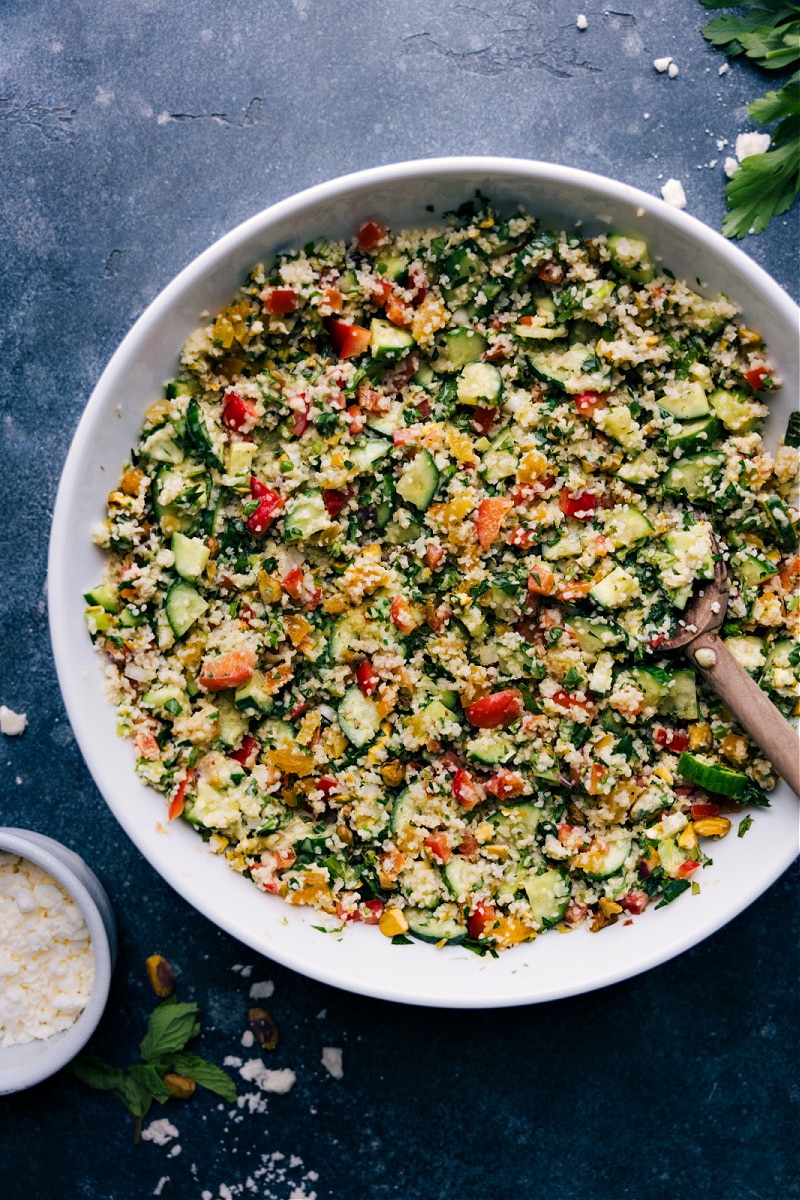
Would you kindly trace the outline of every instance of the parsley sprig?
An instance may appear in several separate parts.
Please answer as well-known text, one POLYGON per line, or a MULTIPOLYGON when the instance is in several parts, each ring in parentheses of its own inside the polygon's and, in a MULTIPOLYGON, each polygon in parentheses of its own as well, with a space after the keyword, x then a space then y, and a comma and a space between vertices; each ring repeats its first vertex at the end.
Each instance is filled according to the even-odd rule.
POLYGON ((167 1086, 165 1075, 181 1076, 217 1094, 230 1103, 236 1101, 236 1087, 229 1075, 216 1065, 185 1049, 188 1042, 200 1033, 199 1008, 197 1002, 181 1003, 171 996, 150 1013, 147 1031, 139 1047, 142 1062, 124 1069, 110 1065, 98 1056, 82 1054, 67 1068, 81 1081, 96 1089, 109 1092, 120 1100, 136 1120, 135 1139, 138 1143, 142 1122, 153 1102, 163 1103, 176 1093, 167 1086))
MULTIPOLYGON (((780 89, 770 91, 747 105, 747 113, 761 126, 777 123, 771 131, 771 147, 766 152, 745 158, 727 184, 726 191, 728 209, 721 231, 728 237, 742 238, 749 232, 759 233, 766 229, 771 219, 787 210, 800 192, 800 70, 796 70, 780 89)), ((707 23, 701 31, 708 41, 732 58, 744 55, 765 71, 788 70, 800 66, 800 5, 794 0, 761 0, 756 4, 746 5, 743 15, 726 14, 707 23)), ((707 9, 731 8, 728 0, 701 0, 707 9)))

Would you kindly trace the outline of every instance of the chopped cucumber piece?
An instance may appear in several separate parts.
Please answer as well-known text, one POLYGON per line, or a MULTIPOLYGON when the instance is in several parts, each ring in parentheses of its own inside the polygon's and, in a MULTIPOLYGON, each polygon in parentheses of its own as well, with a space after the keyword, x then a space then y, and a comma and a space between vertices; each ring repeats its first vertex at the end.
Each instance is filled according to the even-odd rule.
POLYGON ((347 451, 347 458, 352 464, 356 474, 367 472, 373 464, 391 452, 392 444, 381 437, 380 439, 369 439, 350 447, 347 451))
POLYGON ((182 637, 208 608, 208 604, 198 592, 189 584, 184 581, 177 581, 171 585, 165 600, 165 609, 169 623, 176 638, 182 637))
POLYGON ((643 487, 659 476, 660 472, 657 453, 653 450, 646 450, 634 459, 624 462, 616 472, 617 477, 624 482, 636 487, 643 487))
POLYGON ((673 416, 683 420, 696 419, 708 415, 710 411, 708 398, 702 384, 695 380, 677 380, 666 385, 663 393, 658 399, 659 406, 673 416))
POLYGON ((739 390, 715 389, 708 398, 710 406, 727 430, 737 433, 750 432, 757 428, 767 413, 767 407, 739 390))
POLYGON ((187 693, 177 685, 161 685, 151 688, 142 695, 139 702, 141 706, 166 717, 176 717, 189 708, 187 693))
POLYGON ((469 740, 466 746, 466 755, 470 760, 487 765, 495 765, 509 761, 514 756, 514 747, 510 740, 502 734, 494 731, 484 731, 476 737, 469 740))
POLYGON ((679 756, 678 773, 690 783, 711 792, 736 799, 744 795, 748 782, 748 777, 745 773, 724 766, 706 756, 693 754, 685 751, 679 756))
POLYGON ((577 855, 573 860, 573 865, 582 871, 588 878, 598 880, 608 878, 619 872, 623 867, 632 847, 632 839, 624 836, 616 836, 612 835, 607 838, 608 849, 587 850, 577 855))
POLYGON ((551 341, 565 339, 569 333, 566 325, 540 324, 532 324, 514 323, 513 332, 515 336, 523 340, 542 341, 551 341))
POLYGON ((645 708, 658 708, 668 691, 669 677, 666 671, 659 668, 644 668, 640 667, 632 669, 631 674, 635 685, 643 695, 645 708))
POLYGON ((233 697, 228 693, 217 693, 215 700, 218 711, 218 720, 219 738, 225 746, 232 749, 238 746, 249 727, 249 718, 235 706, 233 697))
POLYGON ((667 683, 666 692, 662 697, 658 705, 658 710, 660 714, 673 717, 680 720, 697 720, 699 713, 695 672, 691 669, 679 669, 672 673, 667 683))
POLYGON ((396 486, 396 491, 401 497, 420 511, 425 511, 430 505, 439 482, 439 472, 431 455, 426 449, 420 449, 412 460, 405 465, 396 486))
POLYGON ((632 506, 625 506, 608 510, 603 531, 605 536, 612 544, 616 548, 631 546, 637 542, 654 534, 654 527, 646 517, 639 509, 632 506))
POLYGON ((416 938, 424 942, 433 943, 445 942, 452 945, 458 945, 466 939, 467 931, 465 924, 456 916, 438 917, 425 909, 405 908, 404 913, 408 923, 409 932, 416 938))
POLYGON ((466 364, 461 371, 457 383, 457 398, 461 404, 496 407, 500 405, 503 389, 502 378, 498 369, 490 363, 476 361, 466 364))
POLYGON ((663 477, 662 484, 664 492, 669 495, 684 496, 691 500, 711 499, 717 491, 725 462, 725 453, 711 450, 681 460, 670 467, 663 477))
POLYGON ((639 580, 621 567, 617 566, 606 576, 589 590, 589 596, 604 608, 615 608, 623 606, 640 593, 639 580))
POLYGON ((339 723, 344 734, 355 747, 360 748, 373 741, 379 731, 381 720, 376 703, 369 697, 364 695, 356 685, 347 689, 338 706, 339 723))
POLYGON ((259 670, 254 670, 249 680, 236 689, 234 700, 236 707, 242 711, 249 714, 268 713, 272 710, 274 703, 273 695, 267 688, 264 674, 259 670))
POLYGON ((208 562, 210 555, 210 551, 204 540, 199 538, 190 538, 179 532, 172 534, 171 547, 174 558, 175 571, 184 579, 192 582, 196 581, 203 572, 208 562))
POLYGON ((783 550, 792 550, 798 545, 798 532, 793 523, 786 508, 780 499, 775 496, 766 496, 761 499, 760 503, 772 526, 779 545, 783 550))
POLYGON ((377 360, 391 362, 404 357, 415 344, 415 339, 409 331, 386 320, 374 318, 370 326, 370 347, 372 356, 377 360))
POLYGON ((331 528, 334 524, 326 508, 322 492, 316 488, 295 496, 287 502, 284 525, 284 536, 287 543, 308 538, 315 534, 331 528))
POLYGON ((518 466, 518 456, 515 450, 512 436, 509 429, 505 428, 496 435, 482 457, 480 472, 488 484, 495 484, 508 477, 515 474, 518 466))
POLYGON ((612 264, 620 274, 636 283, 647 283, 653 279, 654 271, 647 244, 644 240, 619 234, 612 234, 606 240, 612 264))
POLYGON ((224 470, 221 451, 221 443, 211 437, 204 417, 197 400, 193 397, 189 402, 186 415, 186 434, 200 457, 211 465, 220 470, 224 470))
POLYGON ((778 566, 765 559, 753 554, 744 554, 741 558, 737 558, 734 567, 735 572, 747 587, 756 588, 764 581, 778 574, 778 566))
POLYGON ((676 455, 676 451, 680 451, 679 457, 709 448, 720 431, 720 423, 717 417, 709 415, 692 421, 688 421, 675 433, 668 435, 667 440, 667 449, 671 454, 676 455))
POLYGON ((572 395, 588 391, 608 391, 611 384, 611 368, 599 359, 593 347, 584 343, 576 343, 567 348, 552 348, 529 354, 529 363, 536 375, 543 380, 554 384, 572 395))
POLYGON ((604 651, 625 641, 625 634, 617 625, 609 621, 597 620, 591 620, 577 615, 566 618, 566 626, 571 629, 582 652, 588 655, 595 656, 604 651))
POLYGON ((571 895, 571 888, 568 874, 557 868, 552 868, 539 874, 528 872, 521 876, 520 881, 529 901, 532 916, 539 926, 547 928, 562 920, 570 903, 571 895))
POLYGON ((457 371, 466 364, 480 360, 487 344, 485 338, 473 329, 467 328, 460 328, 448 332, 445 336, 445 345, 442 352, 432 365, 434 369, 440 372, 453 372, 457 371))
POLYGON ((84 598, 89 605, 98 606, 102 608, 105 612, 115 614, 119 612, 121 604, 120 597, 105 584, 103 583, 98 585, 94 588, 84 593, 84 598))
POLYGON ((442 873, 447 889, 459 905, 468 904, 472 894, 484 885, 484 864, 471 862, 463 856, 454 855, 444 867, 442 873))

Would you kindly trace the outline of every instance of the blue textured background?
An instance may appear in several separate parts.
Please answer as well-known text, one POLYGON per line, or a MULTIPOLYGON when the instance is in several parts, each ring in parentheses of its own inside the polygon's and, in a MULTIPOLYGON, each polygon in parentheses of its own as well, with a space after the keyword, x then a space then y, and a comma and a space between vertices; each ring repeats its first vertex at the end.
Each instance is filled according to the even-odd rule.
MULTIPOLYGON (((409 1200, 787 1200, 798 1195, 797 867, 730 926, 679 959, 632 981, 582 998, 520 1010, 443 1013, 363 1000, 305 980, 252 954, 198 916, 162 882, 121 834, 80 759, 61 704, 50 654, 45 613, 45 560, 51 507, 72 431, 107 358, 141 311, 178 270, 224 231, 279 198, 337 174, 386 162, 451 153, 494 153, 553 160, 617 177, 655 194, 670 175, 684 182, 689 211, 718 229, 724 210, 722 162, 748 121, 743 105, 765 87, 757 72, 738 62, 720 77, 722 58, 698 34, 707 15, 697 0, 627 0, 615 11, 587 5, 588 30, 575 28, 581 3, 423 0, 4 0, 0 4, 0 220, 2 320, 0 482, 0 702, 29 715, 28 732, 0 744, 0 822, 49 832, 81 852, 105 882, 117 914, 122 945, 111 1000, 92 1049, 123 1065, 133 1060, 153 998, 143 972, 146 955, 159 950, 177 967, 180 998, 200 1001, 205 1028, 200 1049, 216 1061, 239 1053, 251 982, 272 979, 281 1042, 269 1066, 292 1066, 298 1081, 289 1095, 270 1097, 265 1112, 231 1114, 206 1093, 153 1112, 178 1126, 180 1150, 132 1142, 132 1121, 119 1104, 63 1076, 0 1103, 0 1194, 9 1200, 258 1197, 280 1200, 400 1197, 409 1200), (344 1079, 334 1081, 319 1062, 323 1045, 344 1051, 344 1079), (654 71, 652 60, 668 54, 681 68, 675 80, 654 71), (248 980, 232 967, 253 966, 248 980)), ((744 247, 797 299, 798 208, 744 247)))

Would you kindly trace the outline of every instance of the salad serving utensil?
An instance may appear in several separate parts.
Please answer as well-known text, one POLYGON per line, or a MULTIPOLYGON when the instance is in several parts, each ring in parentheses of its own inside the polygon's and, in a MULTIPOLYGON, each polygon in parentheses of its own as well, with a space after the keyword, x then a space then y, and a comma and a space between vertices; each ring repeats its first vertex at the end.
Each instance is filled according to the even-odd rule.
POLYGON ((713 581, 705 581, 695 594, 675 634, 658 645, 659 651, 683 651, 740 724, 761 748, 780 775, 800 797, 800 741, 795 729, 733 655, 716 632, 724 620, 728 599, 729 587, 726 564, 712 536, 715 553, 715 572, 713 581))

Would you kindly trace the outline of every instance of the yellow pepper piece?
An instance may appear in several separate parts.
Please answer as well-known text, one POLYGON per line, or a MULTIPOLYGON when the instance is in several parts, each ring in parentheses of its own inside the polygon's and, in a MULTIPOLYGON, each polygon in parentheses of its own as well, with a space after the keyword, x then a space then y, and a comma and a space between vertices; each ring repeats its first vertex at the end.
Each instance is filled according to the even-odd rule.
POLYGON ((299 646, 306 636, 312 630, 312 625, 304 617, 295 614, 291 614, 285 618, 284 622, 287 634, 290 640, 295 647, 299 646))
POLYGON ((546 474, 548 470, 548 461, 542 453, 536 450, 531 450, 524 455, 517 469, 517 478, 519 482, 524 483, 532 482, 546 474))
POLYGON ((395 908, 389 908, 384 912, 379 921, 379 928, 381 933, 388 938, 401 935, 406 933, 408 929, 408 922, 401 909, 395 908))
POLYGON ((318 710, 313 710, 305 715, 296 734, 295 739, 298 744, 306 746, 310 743, 321 723, 321 716, 318 710))
POLYGON ((472 441, 469 435, 449 426, 447 430, 446 439, 449 452, 457 461, 465 463, 472 463, 476 461, 476 457, 472 441))
POLYGON ((289 747, 290 748, 280 748, 268 751, 268 758, 269 762, 283 772, 300 776, 306 776, 314 772, 314 760, 313 756, 289 747))

